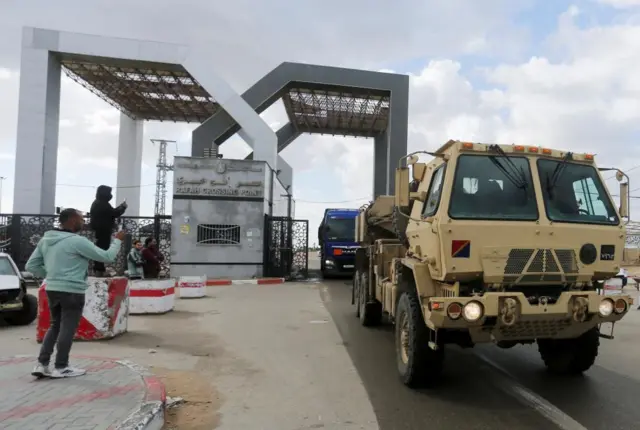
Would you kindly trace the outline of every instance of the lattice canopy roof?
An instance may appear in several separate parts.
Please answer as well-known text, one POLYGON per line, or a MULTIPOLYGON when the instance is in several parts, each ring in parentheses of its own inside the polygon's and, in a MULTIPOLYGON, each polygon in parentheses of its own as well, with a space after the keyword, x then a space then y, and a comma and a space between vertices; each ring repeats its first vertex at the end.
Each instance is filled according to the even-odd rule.
POLYGON ((175 64, 167 64, 68 54, 61 54, 60 61, 65 74, 118 109, 134 119, 182 122, 196 122, 201 123, 217 112, 219 106, 211 96, 183 66, 175 64))
POLYGON ((351 136, 371 137, 384 131, 388 125, 390 96, 389 92, 377 91, 371 91, 360 88, 336 87, 327 87, 319 84, 301 83, 292 83, 284 94, 282 98, 289 120, 299 132, 351 136))

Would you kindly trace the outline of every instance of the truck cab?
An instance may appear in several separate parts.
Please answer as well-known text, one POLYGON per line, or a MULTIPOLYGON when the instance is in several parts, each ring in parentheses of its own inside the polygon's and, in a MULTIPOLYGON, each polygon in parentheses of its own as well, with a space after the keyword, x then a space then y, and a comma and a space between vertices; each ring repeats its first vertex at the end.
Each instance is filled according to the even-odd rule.
POLYGON ((320 247, 321 271, 324 278, 333 275, 351 275, 354 270, 354 265, 356 249, 359 247, 355 240, 355 220, 359 212, 359 209, 326 209, 321 223, 318 230, 318 239, 320 247))
POLYGON ((629 178, 621 170, 596 166, 594 155, 534 146, 486 144, 451 140, 434 152, 420 151, 406 156, 406 166, 396 169, 395 192, 394 196, 378 196, 372 204, 363 208, 356 221, 356 239, 360 245, 356 257, 352 302, 363 326, 379 324, 384 314, 395 324, 397 365, 402 380, 408 387, 436 381, 443 369, 445 344, 455 344, 464 348, 489 342, 501 348, 536 343, 543 362, 552 373, 570 375, 586 372, 595 362, 601 338, 613 339, 613 325, 625 316, 633 304, 631 297, 623 294, 601 294, 599 283, 616 275, 622 266, 629 212, 629 178), (619 180, 619 208, 606 187, 602 172, 619 180), (421 152, 434 158, 427 163, 417 162, 421 152))

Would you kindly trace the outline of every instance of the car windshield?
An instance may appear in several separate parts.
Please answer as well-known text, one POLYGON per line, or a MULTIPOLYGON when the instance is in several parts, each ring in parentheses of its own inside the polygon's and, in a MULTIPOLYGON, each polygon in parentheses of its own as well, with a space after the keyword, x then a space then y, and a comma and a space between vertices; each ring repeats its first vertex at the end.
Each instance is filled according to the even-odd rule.
POLYGON ((564 222, 600 224, 619 225, 619 219, 614 207, 596 170, 593 166, 568 162, 563 163, 555 160, 539 159, 538 164, 539 172, 546 212, 549 219, 553 221, 564 222), (558 169, 560 164, 562 170, 558 169))
POLYGON ((486 156, 482 155, 462 155, 458 158, 449 211, 449 215, 454 219, 501 220, 538 220, 538 211, 529 162, 527 157, 495 155, 486 156))
POLYGON ((17 274, 13 266, 10 261, 7 257, 0 257, 0 276, 6 275, 10 275, 17 276, 17 274))
POLYGON ((327 232, 326 234, 327 240, 334 241, 340 241, 351 242, 355 240, 355 218, 345 218, 329 216, 326 222, 327 232))

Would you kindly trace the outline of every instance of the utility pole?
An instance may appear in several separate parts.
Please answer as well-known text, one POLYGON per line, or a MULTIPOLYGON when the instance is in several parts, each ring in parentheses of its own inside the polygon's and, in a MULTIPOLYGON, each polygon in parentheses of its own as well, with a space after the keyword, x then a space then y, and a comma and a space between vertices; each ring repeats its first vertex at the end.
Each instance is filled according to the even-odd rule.
POLYGON ((165 215, 166 207, 167 181, 167 171, 173 171, 174 167, 173 165, 167 163, 166 149, 168 143, 175 143, 175 141, 162 139, 151 139, 151 142, 159 144, 159 155, 157 165, 155 201, 154 214, 157 215, 165 215))
POLYGON ((1 209, 2 199, 2 189, 3 181, 8 178, 1 176, 0 177, 0 214, 2 213, 1 209))

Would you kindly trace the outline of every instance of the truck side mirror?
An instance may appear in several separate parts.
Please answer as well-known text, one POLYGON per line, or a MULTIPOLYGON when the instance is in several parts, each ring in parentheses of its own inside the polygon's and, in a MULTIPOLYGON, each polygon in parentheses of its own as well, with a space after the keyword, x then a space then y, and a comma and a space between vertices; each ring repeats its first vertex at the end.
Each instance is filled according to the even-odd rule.
POLYGON ((394 205, 397 207, 408 207, 410 202, 409 195, 409 167, 401 167, 396 169, 395 178, 395 182, 394 205))
POLYGON ((420 182, 424 176, 424 174, 426 170, 426 163, 415 163, 413 166, 413 172, 412 170, 413 175, 412 175, 414 180, 420 182))
POLYGON ((31 280, 35 279, 34 275, 30 272, 23 271, 25 272, 20 272, 21 277, 25 280, 31 280))
POLYGON ((629 182, 622 182, 619 184, 620 188, 619 194, 620 198, 620 209, 619 207, 620 216, 624 218, 629 218, 629 204, 628 206, 629 198, 629 182))

